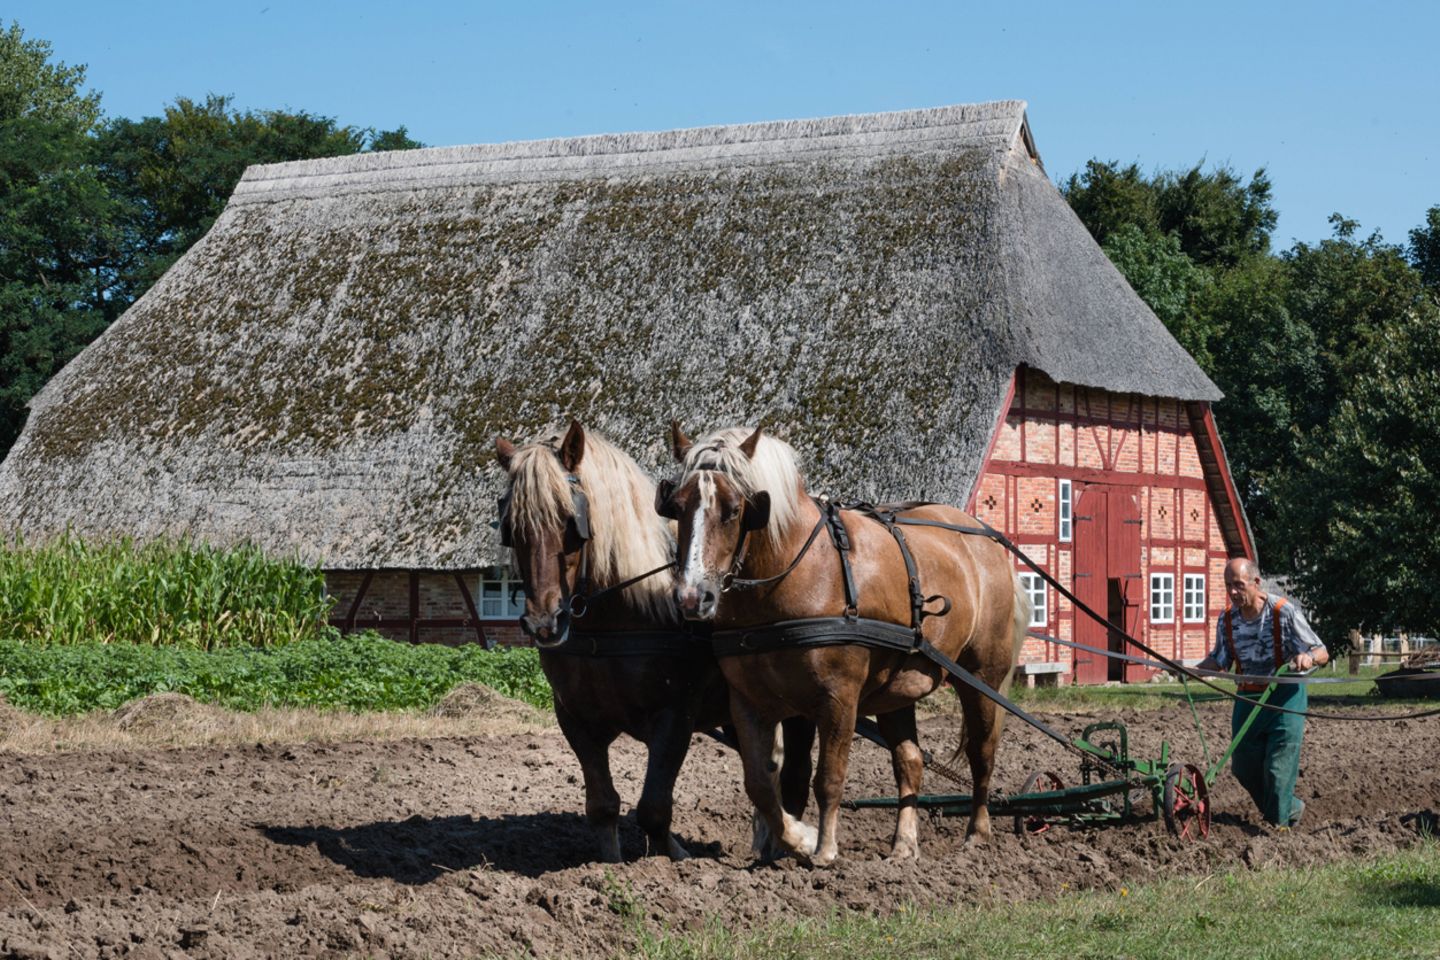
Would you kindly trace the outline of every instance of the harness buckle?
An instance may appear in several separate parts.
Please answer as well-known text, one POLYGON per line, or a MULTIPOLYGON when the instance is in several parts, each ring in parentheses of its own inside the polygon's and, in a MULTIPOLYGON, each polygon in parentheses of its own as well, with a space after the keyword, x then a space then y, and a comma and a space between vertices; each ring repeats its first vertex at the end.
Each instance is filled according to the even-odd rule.
POLYGON ((582 593, 578 593, 570 595, 566 602, 566 608, 571 617, 577 619, 582 618, 588 610, 588 605, 586 596, 582 593))
POLYGON ((849 623, 855 623, 858 619, 858 607, 853 604, 849 604, 845 607, 843 615, 845 620, 849 623))

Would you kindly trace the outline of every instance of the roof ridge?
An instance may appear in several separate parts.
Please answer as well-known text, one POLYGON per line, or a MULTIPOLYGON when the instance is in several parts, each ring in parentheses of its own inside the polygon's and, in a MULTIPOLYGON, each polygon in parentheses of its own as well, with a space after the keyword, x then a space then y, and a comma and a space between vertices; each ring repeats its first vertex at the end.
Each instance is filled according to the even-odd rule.
POLYGON ((808 153, 885 148, 930 141, 936 147, 964 139, 991 139, 1008 145, 1024 121, 1026 102, 1021 99, 888 112, 696 127, 677 130, 617 133, 373 153, 255 165, 247 168, 232 197, 236 201, 276 199, 279 194, 337 187, 348 189, 384 182, 413 187, 433 180, 437 186, 457 179, 529 176, 541 178, 592 173, 599 167, 609 170, 642 169, 708 161, 764 158, 789 159, 808 153), (804 151, 777 148, 796 140, 819 145, 804 151))

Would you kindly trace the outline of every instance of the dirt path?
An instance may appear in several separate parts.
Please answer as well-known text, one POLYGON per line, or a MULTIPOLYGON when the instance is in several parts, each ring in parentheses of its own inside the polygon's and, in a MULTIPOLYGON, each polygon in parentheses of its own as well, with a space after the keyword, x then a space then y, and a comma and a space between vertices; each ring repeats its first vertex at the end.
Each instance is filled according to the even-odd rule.
MULTIPOLYGON (((1060 828, 1021 839, 1002 829, 988 847, 966 847, 959 818, 922 821, 922 862, 884 863, 893 817, 882 811, 847 812, 842 819, 842 861, 832 870, 811 872, 789 863, 757 868, 748 859, 749 807, 740 790, 738 759, 711 741, 698 737, 677 789, 677 830, 697 857, 680 865, 652 857, 609 868, 591 864, 592 840, 578 813, 583 802, 577 765, 557 732, 483 738, 0 756, 0 957, 335 956, 356 952, 392 956, 467 957, 488 952, 599 957, 626 950, 640 925, 685 929, 715 917, 736 928, 842 908, 883 912, 905 905, 1044 897, 1074 887, 1110 887, 1181 873, 1313 863, 1398 849, 1416 843, 1419 819, 1434 824, 1440 801, 1440 721, 1432 719, 1383 726, 1311 722, 1300 787, 1308 806, 1304 826, 1285 835, 1263 830, 1238 785, 1226 774, 1215 788, 1216 828, 1209 842, 1185 845, 1151 821, 1087 830, 1060 828)), ((1078 766, 1057 745, 1012 722, 1000 756, 999 787, 1015 790, 1032 768, 1051 768, 1073 781, 1078 766)), ((1182 759, 1200 756, 1186 708, 1127 715, 1135 756, 1151 756, 1167 732, 1182 759)), ((849 793, 858 796, 893 792, 887 754, 857 742, 849 793)), ((613 751, 618 785, 627 804, 638 796, 644 755, 628 740, 613 751)), ((922 740, 940 751, 956 736, 956 718, 937 715, 922 722, 922 740)), ((1212 708, 1205 720, 1212 745, 1228 736, 1226 714, 1212 708)), ((639 857, 644 840, 632 820, 622 832, 627 856, 639 857)), ((1078 734, 1086 718, 1056 713, 1046 718, 1062 731, 1078 734)), ((926 789, 947 793, 960 789, 931 777, 926 789)))

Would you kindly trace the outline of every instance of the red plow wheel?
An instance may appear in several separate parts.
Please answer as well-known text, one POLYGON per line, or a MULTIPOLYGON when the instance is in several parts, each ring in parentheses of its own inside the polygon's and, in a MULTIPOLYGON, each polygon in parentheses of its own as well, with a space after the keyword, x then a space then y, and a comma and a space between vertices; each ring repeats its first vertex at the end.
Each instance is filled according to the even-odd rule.
POLYGON ((1173 835, 1185 840, 1198 840, 1208 837, 1211 824, 1211 809, 1204 774, 1195 765, 1174 763, 1170 766, 1165 775, 1162 801, 1162 810, 1166 826, 1173 835))
MULTIPOLYGON (((1023 795, 1033 792, 1043 792, 1066 789, 1058 774, 1048 771, 1034 771, 1026 779, 1019 793, 1023 795)), ((1050 825, 1042 816, 1029 816, 1021 814, 1014 817, 1014 828, 1017 835, 1033 835, 1042 833, 1049 829, 1050 825)))

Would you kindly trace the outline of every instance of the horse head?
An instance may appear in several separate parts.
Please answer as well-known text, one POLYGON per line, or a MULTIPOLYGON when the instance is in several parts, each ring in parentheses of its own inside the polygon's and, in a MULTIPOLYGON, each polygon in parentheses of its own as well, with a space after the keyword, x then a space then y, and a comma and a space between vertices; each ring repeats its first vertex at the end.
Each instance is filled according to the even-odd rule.
POLYGON ((496 439, 497 459, 507 473, 510 485, 500 504, 499 528, 502 545, 510 547, 525 590, 525 612, 520 621, 523 630, 542 648, 557 646, 566 640, 573 616, 583 612, 584 582, 584 552, 592 537, 588 498, 576 472, 585 454, 585 431, 575 420, 559 442, 541 441, 518 448, 503 437, 496 439))
POLYGON ((684 467, 679 481, 662 483, 657 491, 656 512, 677 522, 677 565, 675 600, 682 615, 691 620, 709 621, 715 619, 720 595, 743 563, 751 536, 763 536, 772 523, 772 491, 756 487, 767 478, 753 468, 763 429, 748 434, 735 428, 714 434, 697 444, 686 438, 678 423, 672 423, 672 450, 684 467))

